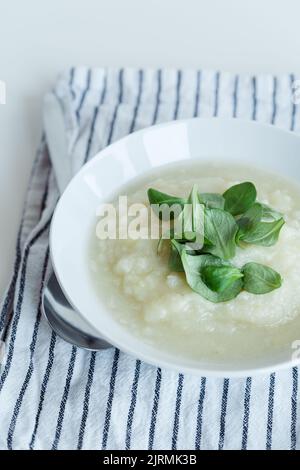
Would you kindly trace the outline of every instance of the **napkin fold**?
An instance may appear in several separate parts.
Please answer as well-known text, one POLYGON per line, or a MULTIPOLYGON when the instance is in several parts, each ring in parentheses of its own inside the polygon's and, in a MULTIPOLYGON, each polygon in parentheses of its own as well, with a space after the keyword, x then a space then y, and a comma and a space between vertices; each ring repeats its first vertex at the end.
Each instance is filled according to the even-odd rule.
MULTIPOLYGON (((299 449, 299 368, 291 369, 269 375, 237 379, 207 378, 179 374, 148 365, 115 349, 95 353, 77 349, 58 338, 41 315, 41 293, 50 270, 48 238, 52 214, 59 195, 47 150, 46 141, 42 140, 33 168, 17 242, 14 273, 2 303, 0 317, 0 335, 5 341, 5 352, 0 373, 0 449, 279 449, 299 449)), ((91 69, 80 67, 69 70, 59 78, 54 92, 64 108, 69 146, 67 157, 74 174, 100 150, 112 142, 140 128, 165 121, 196 116, 220 116, 253 119, 297 131, 300 125, 299 112, 291 99, 294 75, 274 76, 241 76, 213 71, 121 69, 91 69)))

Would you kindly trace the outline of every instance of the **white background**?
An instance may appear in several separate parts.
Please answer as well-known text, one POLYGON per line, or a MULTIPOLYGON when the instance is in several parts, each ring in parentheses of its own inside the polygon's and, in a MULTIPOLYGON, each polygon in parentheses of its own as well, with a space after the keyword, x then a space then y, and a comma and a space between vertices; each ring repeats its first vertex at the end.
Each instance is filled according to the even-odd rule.
POLYGON ((0 295, 9 277, 12 265, 16 234, 29 175, 41 131, 41 105, 43 93, 53 84, 58 73, 65 68, 73 65, 152 66, 205 67, 240 72, 300 72, 300 0, 22 0, 0 0, 0 79, 7 83, 7 105, 0 105, 0 295))

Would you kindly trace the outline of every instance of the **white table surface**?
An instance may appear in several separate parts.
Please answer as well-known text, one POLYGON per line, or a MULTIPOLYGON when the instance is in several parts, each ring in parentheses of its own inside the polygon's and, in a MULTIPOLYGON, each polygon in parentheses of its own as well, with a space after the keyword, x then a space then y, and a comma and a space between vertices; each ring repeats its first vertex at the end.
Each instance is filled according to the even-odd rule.
POLYGON ((41 108, 42 96, 54 82, 58 73, 65 68, 75 64, 114 66, 165 66, 215 68, 238 72, 295 72, 300 74, 300 0, 42 0, 0 0, 0 79, 7 83, 7 103, 0 107, 0 296, 11 274, 16 235, 31 167, 41 132, 41 108))

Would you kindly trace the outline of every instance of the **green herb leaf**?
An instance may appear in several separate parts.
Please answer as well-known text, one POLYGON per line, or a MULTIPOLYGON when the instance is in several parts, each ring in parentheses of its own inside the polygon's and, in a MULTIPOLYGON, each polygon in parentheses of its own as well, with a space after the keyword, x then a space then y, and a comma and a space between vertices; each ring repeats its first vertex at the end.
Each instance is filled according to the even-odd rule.
POLYGON ((166 205, 171 206, 174 204, 180 204, 183 208, 184 204, 188 201, 186 199, 174 196, 172 196, 154 189, 153 188, 149 188, 147 193, 150 204, 160 204, 158 205, 164 204, 168 204, 166 205))
POLYGON ((254 294, 264 294, 269 292, 280 287, 282 283, 282 280, 280 274, 271 268, 267 266, 258 263, 250 262, 243 266, 242 271, 244 275, 244 283, 243 288, 247 291, 254 294))
POLYGON ((225 201, 224 197, 220 194, 214 193, 199 193, 199 201, 204 204, 207 208, 215 208, 224 209, 225 201))
POLYGON ((205 207, 204 204, 200 203, 199 199, 198 190, 196 185, 194 185, 189 198, 188 202, 191 202, 192 206, 192 229, 195 234, 196 235, 192 245, 193 248, 199 250, 203 247, 204 239, 204 211, 205 207))
POLYGON ((195 231, 197 223, 197 205, 199 205, 199 201, 198 196, 197 187, 198 186, 194 185, 188 197, 187 202, 184 206, 183 210, 178 219, 178 222, 181 222, 182 224, 183 233, 188 234, 195 234, 195 231))
POLYGON ((158 242, 157 247, 157 254, 161 254, 161 253, 163 249, 164 244, 166 240, 167 239, 165 239, 161 236, 158 242))
POLYGON ((173 219, 178 217, 187 201, 187 199, 181 198, 174 196, 172 196, 154 189, 150 187, 147 192, 150 205, 151 205, 153 210, 160 219, 167 220, 173 219), (171 208, 174 207, 175 213, 168 211, 164 215, 163 206, 171 208))
POLYGON ((207 285, 203 276, 203 270, 209 266, 220 267, 232 267, 230 263, 222 260, 221 259, 211 255, 204 255, 192 256, 183 251, 182 250, 181 256, 182 262, 185 272, 187 282, 192 289, 209 301, 217 303, 230 300, 237 296, 241 290, 243 285, 241 279, 234 280, 226 289, 225 287, 223 291, 217 292, 213 290, 207 285))
POLYGON ((253 206, 240 217, 237 221, 239 228, 236 238, 237 244, 241 241, 245 243, 257 244, 265 246, 270 246, 277 242, 281 227, 284 225, 284 221, 280 213, 266 205, 256 202, 253 206), (267 222, 263 220, 271 220, 271 222, 267 222))
POLYGON ((278 220, 283 217, 283 214, 277 211, 265 204, 261 203, 262 211, 262 220, 265 221, 269 221, 278 220))
POLYGON ((278 219, 273 222, 260 222, 251 227, 247 230, 245 230, 240 234, 239 239, 245 243, 249 244, 253 244, 265 246, 269 246, 273 245, 277 242, 281 228, 282 228, 285 222, 283 218, 278 219))
POLYGON ((168 264, 170 270, 174 272, 184 272, 184 269, 181 258, 181 255, 184 250, 185 249, 183 244, 178 243, 176 240, 172 239, 171 242, 171 246, 168 264))
POLYGON ((225 204, 224 209, 229 212, 233 215, 237 215, 242 214, 248 210, 252 205, 255 201, 257 194, 256 189, 253 183, 249 182, 245 182, 233 186, 224 192, 223 196, 225 200, 225 204))
POLYGON ((215 193, 199 193, 195 184, 187 199, 172 196, 150 188, 148 194, 150 204, 159 209, 157 214, 160 218, 164 217, 162 205, 176 211, 173 216, 169 211, 167 219, 174 218, 170 230, 164 234, 159 241, 157 249, 158 253, 164 252, 164 247, 169 248, 169 267, 171 271, 185 272, 187 282, 192 289, 208 300, 214 302, 228 301, 237 296, 242 289, 255 294, 263 294, 280 287, 282 281, 280 275, 271 268, 258 263, 251 262, 246 264, 241 270, 226 261, 235 255, 236 243, 245 246, 249 244, 256 244, 264 246, 271 246, 277 241, 281 229, 285 222, 281 214, 267 205, 255 201, 256 197, 256 188, 250 181, 233 186, 226 191, 223 196, 215 193), (199 249, 199 234, 201 238, 201 245, 199 249))
POLYGON ((238 227, 246 230, 254 226, 259 222, 260 222, 262 217, 263 211, 263 209, 260 203, 256 202, 238 219, 237 220, 237 224, 240 226, 238 227))
POLYGON ((243 275, 239 269, 233 266, 216 266, 211 265, 205 266, 202 270, 202 278, 206 285, 212 290, 216 292, 223 292, 227 289, 237 280, 243 277, 243 275))
POLYGON ((159 239, 157 246, 157 254, 161 254, 164 248, 164 246, 170 243, 170 239, 174 237, 174 230, 172 229, 165 231, 164 233, 159 239))
POLYGON ((205 209, 205 215, 204 228, 205 238, 213 245, 207 245, 206 248, 207 252, 224 259, 231 259, 235 254, 235 247, 236 249, 235 238, 238 227, 235 220, 231 214, 220 209, 205 209))
POLYGON ((245 212, 238 220, 237 218, 237 223, 239 228, 236 237, 236 241, 238 244, 241 238, 241 237, 254 228, 261 220, 263 212, 263 209, 260 203, 254 203, 252 207, 245 212))
POLYGON ((174 224, 175 234, 174 238, 181 240, 185 240, 191 244, 192 242, 192 249, 201 249, 203 245, 204 237, 204 226, 203 228, 204 220, 204 205, 199 202, 197 187, 198 186, 194 185, 182 212, 180 214, 174 224))

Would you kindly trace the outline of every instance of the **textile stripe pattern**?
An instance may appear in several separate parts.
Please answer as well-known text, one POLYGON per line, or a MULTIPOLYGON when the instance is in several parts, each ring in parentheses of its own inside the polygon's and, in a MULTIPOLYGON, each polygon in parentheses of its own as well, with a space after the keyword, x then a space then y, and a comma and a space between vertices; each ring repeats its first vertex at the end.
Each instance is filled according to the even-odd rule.
MULTIPOLYGON (((6 352, 0 373, 0 449, 269 449, 295 449, 300 447, 299 419, 298 368, 263 376, 240 379, 223 379, 188 376, 150 366, 113 348, 97 353, 80 350, 59 339, 41 315, 41 292, 50 270, 48 236, 52 214, 59 195, 44 138, 33 168, 17 243, 13 277, 2 302, 0 314, 0 333, 5 338, 6 352)), ((59 79, 54 91, 64 107, 69 145, 68 157, 74 174, 102 148, 131 132, 154 124, 181 118, 222 116, 256 120, 298 132, 300 126, 299 111, 291 99, 294 76, 242 76, 211 71, 174 70, 94 69, 80 67, 69 70, 59 79)))

